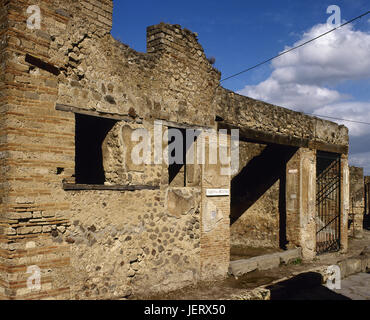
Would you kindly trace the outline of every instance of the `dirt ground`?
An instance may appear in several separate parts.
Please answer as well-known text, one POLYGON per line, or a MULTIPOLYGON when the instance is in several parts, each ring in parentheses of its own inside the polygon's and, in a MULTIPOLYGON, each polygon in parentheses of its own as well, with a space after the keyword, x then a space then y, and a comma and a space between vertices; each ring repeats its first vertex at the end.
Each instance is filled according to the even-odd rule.
MULTIPOLYGON (((264 285, 268 285, 280 279, 286 279, 298 274, 319 266, 334 264, 343 259, 359 255, 366 246, 370 246, 370 231, 365 230, 363 239, 354 239, 350 238, 349 245, 349 250, 347 254, 338 253, 332 253, 319 256, 312 262, 297 261, 288 265, 282 265, 278 268, 265 271, 255 271, 237 278, 230 276, 223 280, 208 282, 201 282, 196 285, 189 286, 175 291, 164 294, 143 296, 132 296, 131 299, 136 300, 221 300, 249 289, 253 289, 264 285)), ((243 259, 261 254, 266 254, 276 252, 276 249, 253 249, 249 248, 245 249, 237 248, 233 248, 232 255, 234 259, 238 257, 243 259)))

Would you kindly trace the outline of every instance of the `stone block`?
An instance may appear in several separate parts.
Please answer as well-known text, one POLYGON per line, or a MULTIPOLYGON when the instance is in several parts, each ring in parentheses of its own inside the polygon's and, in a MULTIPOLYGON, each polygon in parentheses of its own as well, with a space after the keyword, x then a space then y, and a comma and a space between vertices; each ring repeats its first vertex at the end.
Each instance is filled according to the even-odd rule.
POLYGON ((229 273, 235 276, 240 276, 258 269, 258 264, 257 259, 253 258, 250 258, 252 259, 248 259, 235 261, 230 262, 229 273))
POLYGON ((360 273, 362 270, 362 264, 361 259, 357 258, 346 259, 346 277, 347 277, 354 274, 360 273))
POLYGON ((265 271, 263 270, 268 270, 279 267, 280 263, 280 258, 279 254, 271 254, 262 256, 256 258, 257 260, 258 266, 258 270, 265 271))
POLYGON ((289 264, 297 259, 301 259, 302 257, 302 249, 300 248, 296 248, 298 249, 294 249, 279 253, 281 263, 289 264))

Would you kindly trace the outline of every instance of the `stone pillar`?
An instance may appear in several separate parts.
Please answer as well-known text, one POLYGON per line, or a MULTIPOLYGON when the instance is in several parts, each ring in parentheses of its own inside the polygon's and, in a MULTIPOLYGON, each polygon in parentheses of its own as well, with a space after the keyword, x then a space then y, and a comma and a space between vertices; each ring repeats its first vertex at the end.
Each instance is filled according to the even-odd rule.
POLYGON ((113 3, 111 0, 89 1, 23 0, 25 1, 0 1, 0 30, 6 41, 0 41, 1 70, 6 76, 1 76, 0 83, 2 88, 0 94, 0 164, 2 168, 0 186, 0 299, 70 299, 69 269, 70 265, 70 248, 68 244, 59 242, 59 237, 70 223, 69 218, 70 205, 66 201, 60 186, 64 176, 72 176, 74 169, 74 116, 65 114, 55 110, 55 103, 58 98, 59 68, 66 61, 59 55, 63 50, 55 44, 64 43, 65 39, 76 32, 66 29, 72 27, 71 19, 86 27, 81 33, 98 29, 103 34, 109 33, 111 28, 113 3), (26 11, 32 5, 38 5, 40 9, 40 29, 28 26, 26 20, 32 16, 26 11), (62 168, 63 174, 58 174, 58 168, 62 168))
POLYGON ((202 223, 201 236, 201 278, 204 280, 226 277, 228 271, 230 259, 230 175, 221 175, 221 169, 222 167, 220 163, 216 164, 210 164, 207 156, 209 153, 208 146, 213 143, 217 143, 217 137, 211 136, 206 144, 206 164, 202 166, 202 206, 201 219, 202 223), (211 196, 210 192, 215 193, 211 196), (220 195, 214 195, 220 193, 220 195))
POLYGON ((299 210, 300 188, 300 152, 298 151, 287 164, 286 173, 286 228, 287 248, 292 249, 300 245, 300 219, 299 210))
POLYGON ((297 151, 295 156, 288 162, 287 169, 286 203, 287 207, 287 232, 288 248, 298 246, 302 248, 302 254, 305 259, 313 259, 316 255, 316 224, 315 220, 316 210, 316 152, 313 150, 302 148, 297 151))
POLYGON ((353 236, 357 238, 362 238, 363 234, 363 223, 365 207, 365 198, 364 169, 362 168, 350 166, 349 170, 350 174, 350 214, 349 219, 353 220, 351 226, 349 230, 349 236, 353 236))
POLYGON ((348 249, 348 221, 350 189, 349 188, 349 172, 348 159, 348 155, 342 155, 341 158, 341 215, 341 252, 346 253, 348 249))

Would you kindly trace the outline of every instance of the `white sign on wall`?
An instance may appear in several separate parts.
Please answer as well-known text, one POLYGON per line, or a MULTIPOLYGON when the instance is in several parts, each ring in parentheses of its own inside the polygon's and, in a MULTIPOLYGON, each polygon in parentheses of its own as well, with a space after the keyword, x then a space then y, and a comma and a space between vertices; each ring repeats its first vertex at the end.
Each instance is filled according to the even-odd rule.
POLYGON ((206 192, 206 196, 209 197, 214 197, 225 196, 229 196, 230 194, 230 193, 229 189, 207 189, 206 192))

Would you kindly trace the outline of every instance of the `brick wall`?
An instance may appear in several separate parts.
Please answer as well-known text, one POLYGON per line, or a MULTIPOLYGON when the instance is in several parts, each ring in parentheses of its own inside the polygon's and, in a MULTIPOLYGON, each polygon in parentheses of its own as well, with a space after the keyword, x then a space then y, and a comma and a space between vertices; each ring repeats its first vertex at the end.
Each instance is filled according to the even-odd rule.
MULTIPOLYGON (((63 277, 63 272, 69 267, 69 246, 53 242, 51 235, 69 224, 68 215, 69 205, 62 197, 51 199, 51 188, 60 187, 61 177, 57 176, 57 167, 64 168, 66 174, 72 174, 74 169, 74 134, 66 133, 66 129, 74 130, 74 120, 72 115, 55 112, 55 102, 58 96, 58 78, 49 72, 33 66, 26 61, 26 53, 47 62, 52 62, 51 53, 53 46, 53 33, 65 31, 70 16, 68 10, 76 14, 79 8, 85 16, 80 15, 80 19, 90 19, 100 28, 110 31, 112 6, 111 1, 82 2, 75 12, 72 7, 66 8, 66 1, 16 1, 2 1, 1 26, 5 25, 5 18, 9 18, 9 27, 2 31, 2 38, 5 30, 8 43, 6 49, 1 50, 2 64, 2 75, 6 75, 6 79, 2 79, 1 122, 1 151, 7 158, 1 157, 2 165, 2 172, 7 171, 6 181, 8 193, 5 201, 2 194, 2 223, 4 223, 5 236, 2 247, 2 259, 6 257, 6 270, 9 274, 6 284, 6 296, 13 298, 39 298, 51 296, 62 298, 69 297, 69 285, 63 277), (41 269, 42 281, 42 290, 34 293, 27 289, 27 267, 36 265, 41 269), (41 7, 41 30, 31 30, 26 27, 28 5, 36 5, 41 7), (4 105, 4 95, 8 95, 6 109, 4 105), (4 9, 8 11, 8 16, 4 15, 4 9), (7 139, 4 144, 4 133, 7 139), (3 123, 6 116, 6 125, 3 123)), ((1 175, 1 187, 5 184, 1 175)))
MULTIPOLYGON (((211 280, 217 278, 225 278, 228 271, 230 259, 230 196, 211 197, 207 195, 207 189, 223 189, 230 190, 230 177, 226 175, 221 175, 222 164, 211 164, 208 158, 206 164, 202 166, 202 204, 201 219, 202 223, 201 234, 201 249, 200 253, 201 273, 202 280, 211 280)), ((208 140, 211 143, 217 143, 217 137, 212 137, 208 140)), ((206 147, 206 154, 209 154, 209 149, 206 147)), ((230 136, 228 140, 230 144, 230 136)))
POLYGON ((0 224, 1 222, 0 229, 0 299, 4 299, 6 295, 5 289, 8 287, 7 279, 7 264, 8 266, 6 246, 7 248, 7 241, 5 235, 7 226, 4 222, 4 204, 6 200, 6 153, 5 148, 6 140, 6 136, 4 132, 5 122, 6 118, 5 117, 7 99, 5 83, 6 79, 6 54, 5 49, 7 44, 6 37, 6 31, 8 22, 7 11, 5 4, 6 1, 2 0, 0 3, 0 45, 1 43, 0 52, 0 125, 0 224))

